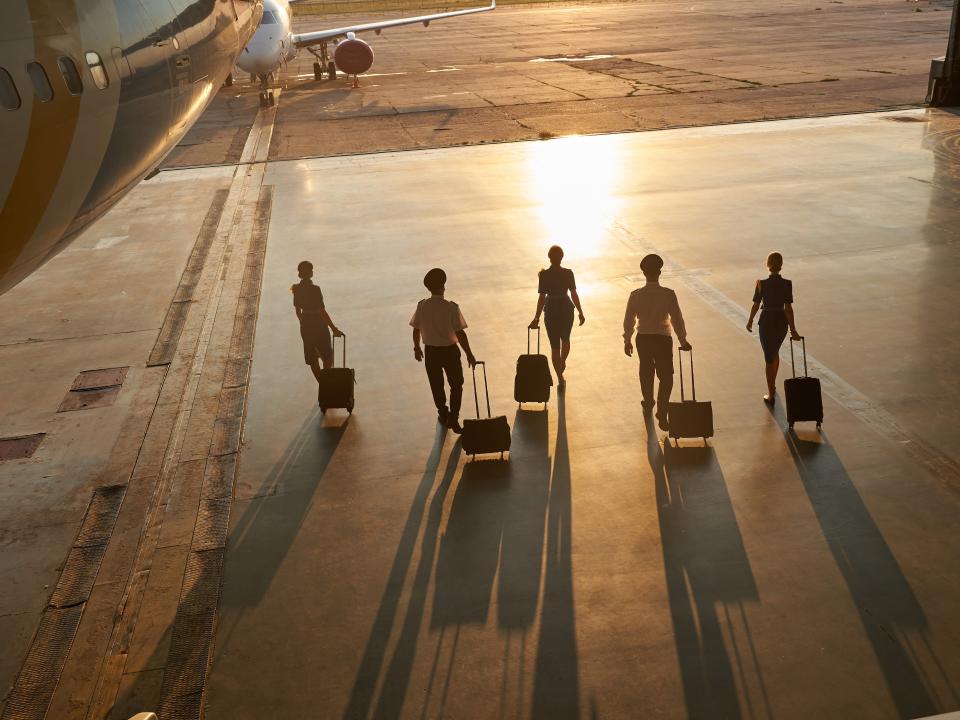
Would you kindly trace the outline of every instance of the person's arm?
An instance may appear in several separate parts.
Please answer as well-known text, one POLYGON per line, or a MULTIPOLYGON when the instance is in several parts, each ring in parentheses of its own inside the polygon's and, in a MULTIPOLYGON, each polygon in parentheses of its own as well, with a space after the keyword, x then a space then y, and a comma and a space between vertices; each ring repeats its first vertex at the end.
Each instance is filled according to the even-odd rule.
POLYGON ((753 322, 756 315, 760 308, 760 302, 755 301, 752 305, 747 323, 746 328, 748 332, 752 332, 753 326, 753 322))
POLYGON ((327 327, 329 327, 333 333, 334 337, 342 337, 343 333, 335 325, 325 308, 322 308, 322 318, 327 327))
POLYGON ((533 320, 529 325, 529 329, 534 329, 539 328, 540 318, 544 308, 546 299, 546 294, 541 292, 539 295, 537 305, 535 316, 533 320))
POLYGON ((415 327, 414 326, 412 335, 414 347, 414 354, 415 358, 419 363, 423 358, 423 352, 420 345, 421 339, 421 333, 419 328, 415 327))
POLYGON ((578 312, 579 318, 579 325, 583 325, 585 322, 585 316, 582 309, 580 300, 576 289, 575 288, 571 290, 571 298, 578 312))
POLYGON ((636 324, 636 312, 634 296, 632 293, 628 299, 623 324, 624 353, 629 357, 633 355, 633 337, 636 324))
POLYGON ((795 315, 792 307, 792 303, 785 303, 784 308, 784 312, 787 320, 791 335, 792 340, 800 340, 802 338, 795 326, 795 315))
POLYGON ((685 324, 676 294, 672 292, 672 300, 670 313, 670 320, 679 341, 679 346, 681 350, 691 350, 692 348, 687 339, 685 324))
POLYGON ((456 330, 456 336, 460 345, 462 346, 466 355, 468 363, 471 367, 475 366, 477 361, 471 350, 465 330, 456 330))

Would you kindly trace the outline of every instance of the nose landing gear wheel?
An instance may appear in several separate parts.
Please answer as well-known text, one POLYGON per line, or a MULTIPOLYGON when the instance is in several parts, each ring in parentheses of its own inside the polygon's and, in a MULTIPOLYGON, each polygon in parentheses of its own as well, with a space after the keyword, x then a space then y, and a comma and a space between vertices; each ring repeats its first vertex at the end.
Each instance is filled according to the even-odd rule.
POLYGON ((329 80, 334 80, 336 77, 336 65, 333 61, 329 61, 327 65, 327 74, 329 80))
POLYGON ((323 79, 323 69, 319 62, 313 62, 313 69, 314 77, 315 81, 319 81, 323 79))

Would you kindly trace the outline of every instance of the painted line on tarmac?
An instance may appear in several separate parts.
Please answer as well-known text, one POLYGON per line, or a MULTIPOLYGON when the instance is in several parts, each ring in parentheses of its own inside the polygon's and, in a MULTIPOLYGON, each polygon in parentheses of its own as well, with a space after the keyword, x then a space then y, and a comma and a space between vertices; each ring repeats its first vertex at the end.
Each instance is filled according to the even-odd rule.
MULTIPOLYGON (((954 490, 960 489, 960 463, 925 442, 903 426, 887 411, 872 401, 867 396, 808 353, 807 364, 810 374, 820 379, 822 389, 836 402, 888 441, 904 448, 911 457, 937 477, 946 480, 954 490)), ((748 315, 746 309, 705 281, 702 273, 689 271, 658 249, 647 243, 621 223, 616 223, 612 229, 613 234, 639 254, 658 253, 671 268, 671 274, 690 291, 738 328, 744 328, 748 315)), ((781 349, 781 360, 789 361, 789 350, 781 349)))

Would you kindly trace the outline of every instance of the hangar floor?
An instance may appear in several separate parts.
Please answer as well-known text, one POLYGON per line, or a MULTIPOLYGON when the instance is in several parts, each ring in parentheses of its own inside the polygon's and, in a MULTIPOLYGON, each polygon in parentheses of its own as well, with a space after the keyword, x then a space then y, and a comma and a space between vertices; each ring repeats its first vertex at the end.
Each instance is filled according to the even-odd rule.
POLYGON ((208 718, 917 717, 960 708, 960 632, 955 599, 960 591, 957 365, 960 334, 957 241, 960 230, 960 115, 939 111, 908 111, 266 163, 274 111, 260 114, 237 166, 167 171, 142 185, 66 252, 0 300, 2 434, 47 432, 33 458, 0 463, 2 683, 6 708, 38 698, 51 701, 50 718, 125 717, 137 710, 161 708, 161 717, 197 717, 204 696, 208 718), (698 398, 713 401, 717 436, 668 451, 640 411, 635 361, 622 356, 620 337, 623 306, 649 250, 666 257, 665 284, 677 289, 695 349, 698 398), (468 459, 453 436, 438 432, 421 365, 412 356, 407 324, 426 268, 444 266, 477 354, 489 363, 492 405, 514 429, 509 462, 468 459), (826 414, 823 434, 806 424, 788 432, 781 405, 764 407, 761 352, 742 324, 766 252, 781 249, 795 286, 799 327, 809 340, 810 372, 823 380, 826 414), (589 318, 574 334, 567 389, 542 406, 518 410, 512 399, 512 370, 535 304, 535 276, 551 243, 564 245, 589 318), (357 411, 319 416, 289 297, 296 262, 312 258, 332 316, 349 336, 348 363, 357 369, 357 411), (114 405, 55 413, 79 370, 130 366, 114 405), (61 679, 18 676, 27 654, 63 664, 61 679), (61 634, 79 607, 73 645, 36 631, 41 620, 61 634), (84 557, 103 545, 88 581, 84 557), (79 571, 65 588, 62 567, 79 571))
MULTIPOLYGON (((348 79, 314 82, 311 55, 303 51, 279 76, 286 98, 278 114, 271 155, 274 159, 472 144, 575 134, 614 132, 889 109, 923 103, 931 58, 943 55, 952 4, 949 0, 754 0, 709 0, 693 3, 643 0, 625 3, 545 3, 533 6, 506 6, 478 16, 364 36, 374 46, 376 64, 357 90, 350 89, 348 79)), ((256 111, 257 89, 244 82, 222 91, 218 100, 167 163, 173 167, 236 161, 256 111)), ((362 16, 296 17, 295 30, 313 30, 392 14, 369 12, 362 16)))

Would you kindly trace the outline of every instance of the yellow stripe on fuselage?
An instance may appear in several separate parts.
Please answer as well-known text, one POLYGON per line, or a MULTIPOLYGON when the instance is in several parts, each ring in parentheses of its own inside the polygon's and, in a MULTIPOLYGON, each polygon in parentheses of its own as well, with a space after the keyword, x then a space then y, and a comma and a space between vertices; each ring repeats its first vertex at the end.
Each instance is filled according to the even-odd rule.
POLYGON ((70 95, 59 80, 58 58, 63 52, 61 48, 70 46, 65 31, 78 27, 74 0, 26 0, 31 19, 34 45, 34 57, 17 59, 24 64, 33 61, 41 62, 55 91, 53 99, 45 103, 39 101, 30 88, 21 88, 24 105, 31 96, 30 125, 14 180, 0 214, 0 230, 2 237, 0 244, 0 279, 8 272, 37 229, 58 184, 73 141, 80 114, 80 97, 70 95))

